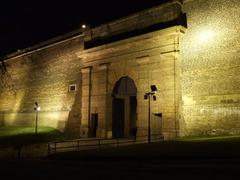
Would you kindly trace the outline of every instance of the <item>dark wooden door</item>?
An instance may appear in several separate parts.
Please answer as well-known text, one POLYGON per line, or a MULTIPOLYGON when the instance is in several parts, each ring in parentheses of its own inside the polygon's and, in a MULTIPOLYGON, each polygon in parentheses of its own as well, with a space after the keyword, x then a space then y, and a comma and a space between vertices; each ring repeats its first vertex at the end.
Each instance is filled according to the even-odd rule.
POLYGON ((119 138, 124 136, 124 99, 120 99, 114 98, 113 101, 113 111, 112 116, 113 120, 112 127, 113 137, 115 138, 119 138))
POLYGON ((97 128, 98 124, 98 114, 96 113, 92 113, 91 116, 90 131, 90 137, 96 137, 97 128))

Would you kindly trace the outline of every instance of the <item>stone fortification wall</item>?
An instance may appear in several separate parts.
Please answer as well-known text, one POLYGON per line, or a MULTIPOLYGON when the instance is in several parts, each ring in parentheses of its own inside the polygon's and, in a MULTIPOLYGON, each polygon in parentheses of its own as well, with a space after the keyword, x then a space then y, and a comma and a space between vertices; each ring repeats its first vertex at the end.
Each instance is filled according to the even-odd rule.
POLYGON ((59 129, 64 130, 66 125, 73 126, 72 123, 76 125, 80 123, 80 114, 70 114, 71 115, 77 117, 72 122, 68 122, 69 116, 69 112, 74 110, 75 106, 74 105, 78 91, 70 92, 68 88, 70 84, 76 84, 78 86, 81 81, 81 75, 80 71, 81 67, 81 61, 75 56, 75 52, 81 50, 83 46, 83 41, 82 37, 78 37, 61 42, 57 44, 27 52, 5 60, 8 72, 4 74, 5 84, 1 83, 0 94, 0 120, 3 125, 33 125, 35 121, 34 103, 37 101, 41 108, 39 115, 39 126, 51 126, 59 129))
POLYGON ((211 135, 224 134, 235 134, 240 133, 240 57, 240 25, 240 1, 236 0, 193 0, 186 1, 183 8, 187 15, 187 21, 188 27, 181 46, 182 60, 182 109, 183 115, 180 126, 181 135, 192 135, 207 134, 211 135))
MULTIPOLYGON (((5 76, 6 83, 0 87, 0 121, 2 125, 34 125, 35 121, 34 103, 38 102, 41 107, 39 115, 39 124, 58 128, 64 130, 67 126, 72 131, 79 131, 81 115, 81 86, 82 82, 81 75, 81 70, 83 66, 87 66, 79 56, 84 47, 84 42, 93 41, 103 38, 111 37, 128 32, 144 29, 155 24, 163 24, 177 19, 181 13, 181 4, 176 0, 161 5, 121 19, 92 29, 87 29, 83 32, 84 38, 80 37, 76 38, 76 36, 81 30, 69 34, 72 38, 58 43, 54 45, 52 44, 42 47, 36 46, 9 56, 4 60, 7 66, 8 72, 5 76), (69 84, 77 84, 77 91, 73 92, 69 92, 69 84)), ((118 56, 126 52, 124 50, 120 50, 118 56)), ((92 57, 96 54, 90 53, 92 57)), ((128 47, 127 43, 124 47, 128 47)), ((137 36, 135 34, 130 36, 137 36)))
POLYGON ((127 17, 122 18, 118 20, 104 24, 95 28, 93 28, 86 32, 85 37, 84 36, 85 41, 89 41, 108 37, 112 37, 116 35, 126 33, 132 31, 141 30, 150 26, 161 23, 163 24, 178 19, 181 14, 181 8, 182 10, 181 4, 179 0, 173 0, 163 4, 140 12, 127 17))

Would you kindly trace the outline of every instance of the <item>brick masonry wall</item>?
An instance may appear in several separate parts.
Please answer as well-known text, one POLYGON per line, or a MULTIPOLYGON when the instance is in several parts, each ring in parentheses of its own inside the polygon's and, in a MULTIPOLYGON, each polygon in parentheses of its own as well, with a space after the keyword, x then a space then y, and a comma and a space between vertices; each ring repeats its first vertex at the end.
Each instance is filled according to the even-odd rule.
MULTIPOLYGON (((45 126, 51 126, 63 130, 67 129, 73 132, 79 132, 81 113, 83 117, 87 116, 85 111, 88 103, 81 103, 81 98, 85 91, 82 87, 82 79, 84 85, 86 78, 81 79, 81 75, 82 64, 85 60, 78 57, 83 49, 83 38, 74 38, 40 50, 29 52, 23 55, 7 59, 6 63, 8 67, 8 76, 7 80, 8 86, 0 86, 0 123, 3 125, 34 125, 35 121, 34 102, 38 102, 41 107, 39 115, 39 124, 45 126), (71 84, 76 84, 78 89, 77 92, 69 92, 67 87, 71 84)), ((177 18, 181 12, 181 5, 177 0, 138 13, 134 15, 91 29, 84 32, 84 41, 105 36, 114 35, 133 30, 144 28, 153 24, 166 22, 177 18)), ((90 57, 86 57, 89 61, 93 58, 101 57, 103 59, 109 58, 114 47, 103 51, 99 51, 101 54, 89 51, 90 57), (104 57, 106 55, 109 57, 104 57)), ((129 51, 129 43, 127 42, 118 47, 113 59, 117 59, 124 54, 129 51)), ((100 82, 104 81, 106 72, 104 68, 100 74, 93 69, 93 79, 100 82), (104 76, 104 78, 100 78, 97 76, 104 76)), ((145 40, 150 45, 141 44, 141 49, 152 47, 162 38, 153 41, 145 40)), ((163 39, 163 41, 174 43, 174 39, 171 35, 163 39)), ((162 51, 166 51, 175 49, 174 45, 162 47, 162 51)), ((101 119, 110 118, 103 114, 99 114, 101 119)), ((100 125, 103 129, 109 125, 104 125, 104 119, 100 125)), ((139 45, 135 44, 131 47, 136 49, 139 45)), ((93 97, 93 107, 96 100, 93 97)), ((83 66, 89 66, 86 62, 83 66)), ((104 89, 103 85, 100 89, 104 91, 104 89)), ((169 61, 171 65, 172 56, 169 61)), ((138 52, 140 57, 142 52, 138 52)), ((134 72, 131 69, 129 73, 134 72)), ((104 111, 103 106, 101 111, 104 111)), ((83 125, 86 120, 83 120, 83 125)))
POLYGON ((81 109, 76 101, 81 101, 77 98, 80 92, 81 91, 73 92, 69 92, 68 88, 70 84, 77 84, 77 88, 81 81, 81 60, 77 57, 75 52, 81 50, 83 47, 83 40, 81 37, 75 39, 69 40, 38 51, 34 51, 29 54, 23 55, 6 61, 9 77, 8 81, 12 86, 10 89, 9 86, 1 87, 0 100, 1 98, 0 109, 0 121, 6 125, 33 125, 35 122, 34 102, 38 102, 41 108, 39 115, 39 126, 51 126, 63 130, 65 129, 67 125, 71 127, 79 127, 80 119, 79 111, 75 112, 75 109, 81 109))
POLYGON ((185 3, 183 8, 187 15, 187 21, 188 27, 186 33, 183 38, 183 43, 181 44, 182 64, 182 118, 180 122, 180 129, 181 135, 197 135, 206 134, 210 135, 227 134, 240 134, 240 58, 239 50, 240 48, 240 1, 236 0, 192 0, 185 3))
MULTIPOLYGON (((82 86, 81 71, 82 67, 93 66, 93 78, 99 85, 102 95, 92 101, 91 108, 93 113, 100 104, 99 110, 101 119, 100 126, 105 131, 111 126, 109 113, 105 113, 103 107, 111 103, 110 96, 113 87, 116 81, 123 76, 128 75, 135 81, 138 89, 138 105, 137 110, 145 115, 138 117, 138 126, 146 129, 146 105, 142 99, 142 95, 148 88, 149 84, 156 83, 162 92, 158 96, 162 101, 154 105, 152 110, 165 112, 166 116, 163 126, 167 136, 167 131, 172 131, 172 135, 179 128, 180 135, 197 135, 240 134, 240 80, 239 76, 240 68, 239 52, 240 46, 240 0, 187 0, 183 6, 183 10, 187 15, 188 28, 180 44, 181 62, 178 57, 179 34, 172 34, 166 31, 161 31, 136 38, 112 43, 83 51, 83 37, 75 38, 53 46, 5 61, 8 67, 7 86, 0 86, 0 125, 33 125, 35 119, 34 104, 36 100, 40 105, 42 110, 39 115, 39 121, 40 125, 52 126, 62 130, 68 130, 79 133, 81 115, 86 105, 82 109, 82 86), (68 92, 69 84, 76 84, 78 89, 76 92, 68 92), (103 67, 99 73, 99 64, 110 63, 108 71, 103 67), (149 50, 162 44, 159 50, 149 50), (98 78, 100 76, 105 77, 105 73, 109 73, 107 79, 98 78), (172 54, 161 53, 161 52, 176 51, 172 54), (110 74, 117 71, 117 76, 110 74), (106 90, 107 97, 103 97, 106 90), (111 82, 107 87, 106 82, 111 82), (103 106, 101 101, 106 101, 103 106), (168 46, 168 42, 173 45, 168 46), (136 52, 128 53, 135 50, 136 52)), ((181 6, 178 1, 174 1, 113 22, 86 31, 84 41, 146 27, 152 24, 174 20, 181 13, 181 6)), ((103 135, 110 132, 98 132, 103 135)), ((93 95, 99 93, 92 91, 93 95)), ((111 112, 111 108, 106 111, 111 112)))

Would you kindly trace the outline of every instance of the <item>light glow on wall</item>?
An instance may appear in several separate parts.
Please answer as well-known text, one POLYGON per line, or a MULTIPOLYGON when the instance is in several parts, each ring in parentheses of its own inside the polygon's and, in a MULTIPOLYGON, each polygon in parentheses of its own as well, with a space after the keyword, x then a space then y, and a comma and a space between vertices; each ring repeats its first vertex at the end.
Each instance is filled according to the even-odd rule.
POLYGON ((206 43, 210 42, 214 40, 215 37, 216 39, 216 35, 217 33, 212 29, 202 29, 204 30, 200 31, 197 37, 198 42, 201 43, 206 43))
POLYGON ((238 52, 240 41, 239 27, 240 19, 240 0, 205 0, 203 1, 189 1, 183 5, 183 10, 187 15, 187 21, 188 27, 183 37, 180 45, 182 74, 181 84, 182 90, 182 118, 179 125, 182 130, 182 135, 191 135, 208 134, 213 135, 224 133, 235 134, 240 133, 239 126, 239 88, 239 70, 240 64, 238 52), (232 101, 227 102, 228 99, 232 101))

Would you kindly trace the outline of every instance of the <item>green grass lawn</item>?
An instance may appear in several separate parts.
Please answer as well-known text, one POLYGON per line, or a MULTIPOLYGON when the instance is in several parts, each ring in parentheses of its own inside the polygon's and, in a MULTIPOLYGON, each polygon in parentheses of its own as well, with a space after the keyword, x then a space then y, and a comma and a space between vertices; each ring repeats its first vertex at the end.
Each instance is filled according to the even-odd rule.
POLYGON ((53 128, 47 127, 38 127, 38 132, 39 133, 35 134, 35 127, 22 127, 13 126, 9 127, 0 127, 0 147, 12 146, 16 146, 32 144, 41 143, 52 141, 57 141, 64 140, 68 138, 65 134, 53 128))
MULTIPOLYGON (((35 134, 35 127, 24 127, 13 126, 9 127, 0 127, 0 137, 3 137, 12 136, 26 134, 24 135, 28 134, 30 135, 35 134)), ((48 127, 39 127, 38 129, 38 133, 41 134, 48 133, 53 134, 51 133, 56 133, 56 130, 52 128, 48 127)))

